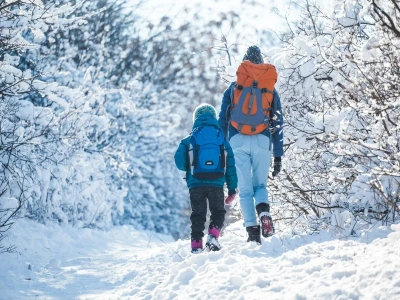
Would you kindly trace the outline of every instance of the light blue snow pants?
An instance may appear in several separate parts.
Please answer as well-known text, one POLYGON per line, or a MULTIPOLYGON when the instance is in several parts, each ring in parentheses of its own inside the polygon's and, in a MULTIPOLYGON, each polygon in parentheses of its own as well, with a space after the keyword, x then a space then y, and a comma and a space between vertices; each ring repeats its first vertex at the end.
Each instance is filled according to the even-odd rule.
POLYGON ((241 209, 245 227, 253 226, 258 224, 255 207, 260 203, 268 203, 268 196, 267 185, 269 168, 271 161, 271 150, 270 139, 266 136, 261 134, 253 135, 245 135, 238 133, 233 136, 229 141, 233 150, 238 178, 238 183, 241 209))

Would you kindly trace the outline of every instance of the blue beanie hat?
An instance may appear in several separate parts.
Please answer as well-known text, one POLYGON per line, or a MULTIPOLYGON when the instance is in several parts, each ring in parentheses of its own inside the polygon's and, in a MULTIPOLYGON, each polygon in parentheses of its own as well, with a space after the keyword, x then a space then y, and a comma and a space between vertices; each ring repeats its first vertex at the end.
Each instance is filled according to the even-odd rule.
POLYGON ((211 105, 207 104, 201 104, 194 110, 193 117, 193 121, 194 121, 201 115, 205 113, 211 114, 215 119, 216 117, 216 112, 215 108, 211 105))
POLYGON ((261 64, 264 62, 263 59, 261 52, 261 50, 256 46, 250 46, 247 50, 243 58, 243 62, 244 60, 248 60, 251 62, 255 64, 261 64))

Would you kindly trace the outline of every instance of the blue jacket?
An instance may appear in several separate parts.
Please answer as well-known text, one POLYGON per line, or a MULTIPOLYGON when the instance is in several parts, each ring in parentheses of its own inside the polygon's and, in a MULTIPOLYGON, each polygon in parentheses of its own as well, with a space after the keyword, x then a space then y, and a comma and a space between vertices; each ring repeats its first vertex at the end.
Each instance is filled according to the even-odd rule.
MULTIPOLYGON (((237 188, 237 182, 238 182, 235 165, 234 155, 231 147, 228 141, 225 139, 224 146, 227 154, 226 161, 226 167, 225 176, 214 180, 201 180, 193 177, 191 173, 188 169, 189 162, 188 159, 189 155, 188 154, 190 143, 190 135, 182 140, 179 145, 174 157, 177 168, 182 171, 186 171, 186 177, 187 185, 189 189, 193 187, 200 186, 215 186, 222 187, 226 181, 228 190, 233 190, 237 188)), ((209 126, 214 126, 219 128, 218 121, 209 113, 203 113, 194 121, 193 129, 200 127, 209 126)))
MULTIPOLYGON (((259 134, 263 134, 269 137, 273 148, 273 153, 274 157, 279 157, 283 156, 283 118, 281 105, 280 98, 278 94, 274 88, 273 100, 272 105, 273 111, 278 118, 274 121, 275 123, 275 130, 272 136, 268 128, 259 134)), ((232 101, 233 90, 235 82, 233 82, 227 89, 224 93, 223 96, 218 122, 225 135, 229 140, 233 136, 239 132, 230 124, 229 119, 229 112, 228 110, 232 101)))

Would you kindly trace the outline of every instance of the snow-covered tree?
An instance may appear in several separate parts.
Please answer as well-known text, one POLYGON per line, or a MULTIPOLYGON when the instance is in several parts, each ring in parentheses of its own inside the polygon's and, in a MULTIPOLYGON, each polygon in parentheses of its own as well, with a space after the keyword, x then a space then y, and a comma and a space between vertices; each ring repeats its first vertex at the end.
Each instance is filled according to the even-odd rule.
POLYGON ((282 48, 270 52, 272 59, 280 68, 280 80, 279 89, 284 103, 286 146, 284 171, 280 181, 274 181, 272 188, 276 201, 282 204, 276 212, 281 219, 290 219, 296 229, 312 230, 331 225, 348 234, 356 233, 360 220, 372 222, 377 220, 388 223, 398 221, 400 195, 399 118, 400 70, 399 59, 400 37, 398 33, 400 26, 400 11, 398 1, 389 0, 371 1, 362 0, 350 1, 318 1, 304 0, 297 2, 301 15, 296 22, 289 24, 289 31, 282 36, 282 48))
POLYGON ((1 175, 0 184, 0 240, 13 223, 13 219, 21 209, 30 212, 34 211, 41 216, 47 216, 53 214, 46 209, 52 205, 49 199, 48 187, 51 180, 51 166, 68 158, 78 145, 82 143, 82 117, 87 113, 82 104, 72 99, 72 90, 55 82, 48 82, 43 79, 44 75, 42 71, 27 67, 24 57, 27 51, 34 51, 40 47, 35 40, 43 39, 43 30, 50 26, 59 27, 73 26, 78 21, 74 18, 63 17, 64 13, 72 8, 66 6, 60 9, 44 7, 42 1, 1 1, 0 6, 1 35, 0 70, 0 89, 1 93, 0 104, 0 171, 1 175), (31 99, 45 99, 53 104, 47 107, 35 106, 31 99), (36 36, 30 41, 28 36, 36 36))

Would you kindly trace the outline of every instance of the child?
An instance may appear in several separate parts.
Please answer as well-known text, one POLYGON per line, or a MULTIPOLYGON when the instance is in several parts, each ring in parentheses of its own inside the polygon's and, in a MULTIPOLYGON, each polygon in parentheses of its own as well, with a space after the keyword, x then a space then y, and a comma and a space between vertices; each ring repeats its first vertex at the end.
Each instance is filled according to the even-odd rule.
POLYGON ((236 194, 237 182, 237 177, 233 152, 230 146, 218 124, 215 108, 208 104, 202 104, 195 109, 193 116, 194 125, 192 133, 182 140, 175 154, 175 162, 178 169, 186 172, 186 179, 189 190, 191 207, 192 211, 190 218, 191 222, 191 243, 192 253, 197 253, 203 250, 203 240, 207 210, 207 199, 211 215, 206 247, 210 251, 219 251, 221 247, 218 241, 219 235, 225 219, 224 196, 223 186, 226 180, 228 191, 228 196, 225 200, 226 205, 232 202, 236 194))

